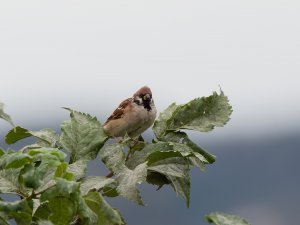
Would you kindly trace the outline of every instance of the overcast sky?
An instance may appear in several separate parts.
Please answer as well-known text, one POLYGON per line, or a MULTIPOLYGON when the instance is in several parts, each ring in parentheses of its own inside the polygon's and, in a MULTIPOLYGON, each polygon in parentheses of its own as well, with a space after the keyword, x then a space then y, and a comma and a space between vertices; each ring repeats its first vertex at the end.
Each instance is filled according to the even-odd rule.
POLYGON ((0 100, 6 104, 6 111, 12 115, 16 123, 28 126, 34 121, 42 126, 47 122, 66 118, 66 113, 59 107, 66 106, 91 113, 104 120, 122 99, 129 97, 141 86, 146 84, 151 87, 159 112, 167 107, 171 102, 184 103, 196 97, 207 95, 221 87, 229 97, 234 110, 231 121, 224 132, 245 137, 267 135, 281 135, 299 129, 300 117, 299 99, 300 95, 300 1, 268 1, 264 0, 244 1, 223 0, 209 1, 190 0, 186 1, 167 0, 153 1, 130 0, 126 1, 55 1, 2 1, 0 5, 0 100))
MULTIPOLYGON (((299 140, 300 127, 300 0, 294 0, 184 0, 106 0, 69 0, 4 1, 0 1, 0 101, 6 104, 6 110, 17 124, 30 129, 39 129, 48 126, 59 130, 59 123, 68 118, 68 113, 60 108, 64 106, 95 115, 103 122, 124 98, 130 97, 140 86, 150 85, 159 113, 173 102, 184 103, 194 98, 209 95, 221 86, 233 106, 232 118, 228 125, 205 136, 204 142, 211 141, 209 147, 218 157, 218 163, 203 177, 194 176, 192 188, 193 204, 190 211, 176 208, 184 205, 174 200, 174 193, 163 202, 157 193, 149 198, 150 211, 138 211, 142 222, 146 217, 159 220, 170 218, 181 225, 183 220, 190 224, 199 224, 197 215, 203 215, 203 207, 210 203, 211 210, 218 209, 244 215, 254 224, 273 225, 296 224, 298 220, 297 208, 299 192, 298 143, 289 140, 299 140), (186 214, 182 216, 184 212, 191 212, 197 221, 190 223, 186 214), (253 142, 247 146, 246 141, 253 142), (273 141, 277 137, 284 138, 273 141)), ((136 220, 136 210, 125 205, 127 219, 136 220)), ((0 134, 5 133, 11 126, 0 120, 0 134)))

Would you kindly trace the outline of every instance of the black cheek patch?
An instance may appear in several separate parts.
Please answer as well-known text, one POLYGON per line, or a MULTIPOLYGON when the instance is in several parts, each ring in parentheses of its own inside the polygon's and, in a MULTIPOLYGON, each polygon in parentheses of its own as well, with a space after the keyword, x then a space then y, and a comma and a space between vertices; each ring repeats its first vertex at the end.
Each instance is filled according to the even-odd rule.
POLYGON ((152 109, 150 105, 151 103, 151 101, 149 100, 146 101, 145 99, 143 102, 144 108, 148 110, 149 111, 152 109))

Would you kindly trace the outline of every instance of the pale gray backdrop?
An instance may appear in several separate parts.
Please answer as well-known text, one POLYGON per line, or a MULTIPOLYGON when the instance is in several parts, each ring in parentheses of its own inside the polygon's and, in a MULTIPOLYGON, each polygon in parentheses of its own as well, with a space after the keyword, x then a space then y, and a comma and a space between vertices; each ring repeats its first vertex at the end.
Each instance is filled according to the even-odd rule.
MULTIPOLYGON (((0 2, 0 101, 6 103, 6 110, 13 118, 16 124, 32 129, 51 127, 59 131, 59 123, 68 118, 68 113, 60 108, 66 106, 95 115, 103 122, 122 99, 132 95, 140 86, 147 84, 152 88, 157 107, 160 112, 174 101, 180 104, 199 96, 208 95, 220 86, 229 97, 234 110, 230 123, 224 128, 220 128, 208 134, 192 133, 192 138, 218 156, 217 162, 202 173, 196 170, 192 171, 191 208, 186 209, 183 201, 166 187, 157 192, 150 186, 141 185, 142 193, 148 207, 140 207, 122 200, 109 201, 115 206, 120 208, 129 224, 205 224, 202 219, 204 214, 216 210, 242 215, 255 225, 280 225, 297 224, 300 210, 299 150, 300 142, 300 88, 300 2, 291 0, 217 1, 176 0, 144 1, 140 0, 94 1, 46 1, 11 1, 0 2)), ((90 168, 89 174, 104 174, 96 160, 90 168)), ((0 134, 4 135, 10 126, 0 120, 0 134)), ((148 139, 154 135, 149 130, 148 139)))

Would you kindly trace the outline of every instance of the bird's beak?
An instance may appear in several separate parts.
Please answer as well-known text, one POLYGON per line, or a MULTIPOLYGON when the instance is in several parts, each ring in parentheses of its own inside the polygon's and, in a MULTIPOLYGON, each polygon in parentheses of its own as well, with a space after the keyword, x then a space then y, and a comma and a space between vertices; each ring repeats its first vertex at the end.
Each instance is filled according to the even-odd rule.
POLYGON ((145 94, 143 98, 145 101, 152 99, 151 98, 150 94, 145 94))

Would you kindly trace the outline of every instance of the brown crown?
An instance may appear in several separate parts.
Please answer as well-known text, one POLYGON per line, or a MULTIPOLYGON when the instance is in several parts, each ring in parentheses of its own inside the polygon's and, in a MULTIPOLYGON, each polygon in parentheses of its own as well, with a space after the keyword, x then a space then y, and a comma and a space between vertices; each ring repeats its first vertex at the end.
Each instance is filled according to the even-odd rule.
POLYGON ((138 96, 148 94, 152 95, 151 89, 149 87, 145 86, 141 88, 134 94, 134 96, 138 96))

